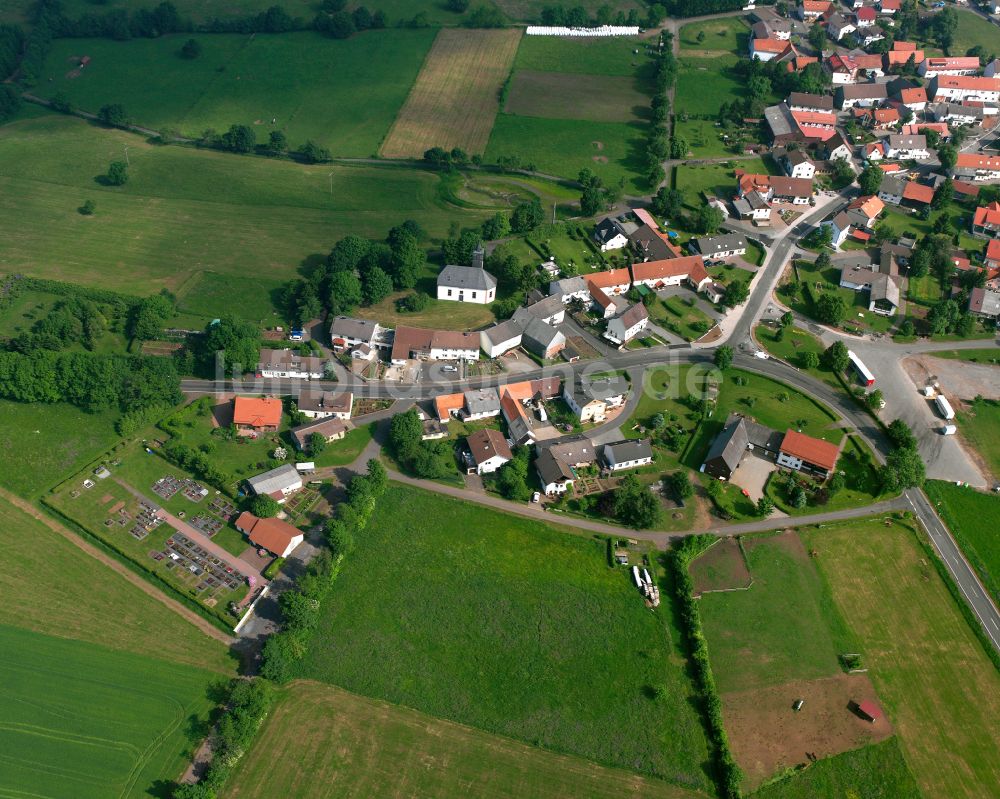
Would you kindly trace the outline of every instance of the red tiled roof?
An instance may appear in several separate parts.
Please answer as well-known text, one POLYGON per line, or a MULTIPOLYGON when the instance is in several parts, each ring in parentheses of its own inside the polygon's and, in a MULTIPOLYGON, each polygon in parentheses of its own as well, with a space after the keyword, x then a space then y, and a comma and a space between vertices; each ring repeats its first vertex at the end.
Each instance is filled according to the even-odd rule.
POLYGON ((957 158, 956 165, 959 168, 963 168, 1000 170, 1000 157, 992 157, 976 153, 960 153, 957 158))
POLYGON ((883 173, 893 173, 902 171, 902 165, 895 163, 887 163, 881 164, 879 166, 883 173))
POLYGON ((779 54, 789 47, 789 42, 776 39, 766 38, 768 39, 756 39, 752 40, 751 47, 753 51, 775 53, 779 54))
POLYGON ((978 196, 979 192, 979 188, 970 183, 958 180, 954 180, 953 185, 956 193, 968 196, 978 196))
POLYGON ((280 426, 282 411, 282 403, 280 399, 272 398, 265 398, 235 397, 234 402, 233 422, 237 425, 250 426, 255 428, 272 427, 280 426))
POLYGON ((586 276, 587 282, 599 288, 613 288, 621 286, 628 287, 631 282, 628 268, 619 268, 614 270, 596 272, 586 276))
MULTIPOLYGON (((900 10, 901 6, 901 0, 880 0, 880 7, 884 10, 900 10)), ((908 42, 903 44, 909 44, 908 42)))
POLYGON ((882 715, 882 711, 876 703, 872 701, 867 700, 862 702, 858 705, 858 708, 863 714, 872 719, 879 719, 882 715))
POLYGON ((876 123, 889 124, 900 121, 901 118, 899 112, 894 108, 879 108, 874 111, 874 118, 876 123))
POLYGON ((973 222, 975 226, 989 225, 1000 226, 1000 202, 993 202, 986 206, 981 206, 976 209, 973 222))
POLYGON ((704 270, 702 257, 698 255, 692 255, 679 258, 632 264, 632 273, 634 281, 656 280, 679 276, 691 276, 697 272, 699 276, 704 270))
POLYGON ((859 198, 850 203, 849 209, 855 209, 859 210, 868 218, 876 217, 884 210, 885 206, 884 202, 876 196, 872 195, 859 198))
POLYGON ((952 256, 950 260, 957 269, 961 271, 965 271, 971 268, 971 261, 967 258, 959 256, 952 256))
POLYGON ((917 202, 927 204, 933 200, 934 192, 932 187, 920 184, 913 181, 908 181, 904 187, 903 198, 917 202))
POLYGON ((831 8, 831 2, 827 2, 823 0, 803 0, 802 6, 805 11, 816 13, 822 13, 831 8))
MULTIPOLYGON (((921 63, 924 59, 924 51, 920 50, 894 50, 886 54, 887 61, 889 66, 906 64, 912 55, 915 64, 921 63)), ((910 44, 897 42, 896 44, 910 44)))
POLYGON ((871 234, 861 230, 857 229, 852 229, 852 237, 859 241, 866 241, 870 240, 871 234))
POLYGON ((923 122, 906 125, 901 129, 901 135, 917 135, 921 134, 926 130, 932 130, 946 137, 950 135, 950 131, 948 127, 947 123, 934 123, 923 122))
POLYGON ((633 209, 633 214, 642 222, 650 226, 655 230, 659 228, 658 224, 648 211, 642 208, 633 209))
POLYGON ((1000 261, 1000 239, 991 239, 988 243, 985 252, 985 259, 992 261, 1000 261))
POLYGON ((434 400, 436 412, 440 421, 447 421, 451 415, 451 411, 456 411, 461 409, 464 404, 464 395, 460 393, 436 396, 434 400))
POLYGON ((276 518, 259 518, 248 512, 243 512, 236 522, 236 527, 248 535, 250 541, 276 555, 283 556, 295 538, 303 535, 301 531, 286 522, 276 518))
POLYGON ((963 76, 939 75, 934 78, 938 88, 947 88, 970 89, 985 91, 1000 91, 1000 78, 991 78, 979 76, 963 76))
POLYGON ((780 451, 827 470, 831 471, 835 469, 840 449, 838 445, 788 429, 780 446, 780 451))
POLYGON ((948 69, 967 69, 978 70, 980 66, 979 58, 971 56, 958 56, 956 57, 931 57, 927 59, 927 68, 931 70, 948 69))
POLYGON ((903 89, 898 93, 903 104, 926 102, 927 100, 927 95, 924 87, 914 87, 903 89))
POLYGON ((875 9, 867 6, 857 9, 855 13, 858 20, 863 20, 874 21, 876 18, 876 14, 875 9))
POLYGON ((912 52, 916 51, 917 46, 915 43, 898 40, 893 42, 892 52, 912 52))

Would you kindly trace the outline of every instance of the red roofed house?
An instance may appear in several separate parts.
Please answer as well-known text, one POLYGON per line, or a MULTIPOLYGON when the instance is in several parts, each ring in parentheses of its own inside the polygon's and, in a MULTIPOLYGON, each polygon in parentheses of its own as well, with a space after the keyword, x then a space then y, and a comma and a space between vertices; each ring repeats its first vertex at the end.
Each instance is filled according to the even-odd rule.
POLYGON ((633 281, 636 286, 644 285, 654 289, 680 285, 686 281, 696 290, 700 290, 705 283, 710 282, 710 277, 705 269, 701 254, 672 259, 632 264, 632 273, 633 281))
POLYGON ((280 399, 274 398, 266 398, 236 397, 233 402, 233 423, 239 431, 254 432, 276 432, 280 426, 282 414, 282 403, 280 399))
POLYGON ((750 39, 749 53, 751 58, 766 62, 771 60, 781 55, 791 48, 790 42, 777 39, 768 38, 764 39, 750 39))
POLYGON ((899 90, 898 94, 899 102, 903 105, 915 112, 925 110, 927 103, 927 95, 925 87, 913 87, 899 90))
POLYGON ((937 75, 931 80, 929 96, 933 98, 933 102, 947 102, 960 103, 968 101, 976 101, 995 105, 1000 99, 1000 78, 994 78, 975 76, 963 76, 937 75))
POLYGON ((901 0, 879 0, 879 9, 881 14, 886 15, 893 15, 901 9, 901 0))
POLYGON ((882 717, 882 711, 874 701, 866 700, 859 703, 852 703, 855 712, 862 718, 870 723, 874 723, 878 719, 882 717))
POLYGON ((978 56, 962 56, 958 57, 929 57, 922 61, 918 68, 918 74, 928 78, 940 75, 963 76, 977 75, 980 70, 980 62, 978 56))
POLYGON ((969 178, 975 182, 979 182, 1000 179, 1000 157, 992 157, 977 153, 959 153, 956 161, 955 172, 969 178))
POLYGON ((825 479, 835 470, 840 450, 838 445, 788 429, 779 448, 777 462, 779 466, 783 466, 799 471, 803 471, 825 479))
POLYGON ((863 216, 867 227, 873 227, 878 217, 885 208, 885 204, 881 199, 873 195, 856 199, 849 204, 848 210, 853 211, 863 216))
POLYGON ((897 125, 901 122, 901 118, 897 109, 891 107, 887 108, 875 108, 872 114, 873 125, 877 129, 888 129, 897 125))
POLYGON ((304 533, 293 526, 277 518, 259 518, 248 512, 242 512, 235 522, 236 528, 248 536, 251 543, 268 551, 278 557, 286 557, 304 540, 304 533))
POLYGON ((877 15, 875 9, 869 6, 865 6, 858 9, 855 13, 858 28, 870 27, 875 24, 877 15))
POLYGON ((972 224, 972 231, 974 235, 987 236, 991 237, 1000 235, 1000 202, 994 201, 988 205, 978 207, 975 212, 972 224))
POLYGON ((586 276, 587 283, 601 290, 606 294, 611 295, 621 294, 627 291, 631 285, 631 277, 628 268, 620 268, 606 271, 596 272, 586 276))
POLYGON ((916 44, 910 42, 900 41, 893 42, 893 49, 886 54, 886 64, 888 67, 897 66, 903 66, 912 58, 915 65, 919 65, 924 59, 924 52, 917 49, 916 44))
MULTIPOLYGON (((1000 271, 1000 239, 994 238, 988 242, 985 253, 985 264, 988 269, 1000 271)), ((988 279, 991 279, 997 275, 990 275, 988 279)))
POLYGON ((790 114, 804 137, 811 138, 817 138, 823 141, 833 137, 836 133, 836 115, 832 113, 809 111, 791 111, 790 114))
POLYGON ((809 21, 814 21, 832 9, 832 3, 824 0, 802 0, 798 8, 798 15, 802 20, 809 21))
POLYGON ((913 204, 918 205, 924 205, 929 204, 934 198, 934 188, 912 181, 908 181, 904 187, 903 198, 913 204))
POLYGON ((588 279, 587 284, 593 304, 602 309, 602 318, 606 319, 615 315, 618 311, 618 303, 625 303, 623 299, 617 301, 607 294, 598 286, 588 279))

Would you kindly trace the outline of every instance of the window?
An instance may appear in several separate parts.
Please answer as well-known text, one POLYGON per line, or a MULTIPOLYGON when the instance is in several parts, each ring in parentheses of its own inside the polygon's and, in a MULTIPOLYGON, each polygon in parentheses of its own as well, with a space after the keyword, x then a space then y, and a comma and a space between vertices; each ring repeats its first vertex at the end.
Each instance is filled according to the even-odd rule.
POLYGON ((452 296, 452 291, 453 290, 449 289, 447 291, 447 296, 450 297, 452 296))
POLYGON ((472 299, 476 299, 477 294, 476 293, 474 290, 471 294, 472 299))

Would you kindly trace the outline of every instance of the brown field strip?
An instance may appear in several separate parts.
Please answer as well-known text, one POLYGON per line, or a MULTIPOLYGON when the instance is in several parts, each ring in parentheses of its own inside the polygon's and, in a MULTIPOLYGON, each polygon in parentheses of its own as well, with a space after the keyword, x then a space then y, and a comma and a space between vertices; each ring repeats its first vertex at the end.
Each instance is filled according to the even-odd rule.
POLYGON ((520 29, 473 30, 446 28, 440 31, 408 96, 381 148, 381 155, 390 158, 421 157, 426 150, 439 145, 449 150, 459 146, 470 154, 481 154, 485 151, 499 106, 498 92, 510 72, 521 36, 520 29))
POLYGON ((352 694, 338 688, 307 681, 291 683, 246 754, 222 795, 231 799, 260 799, 277 796, 294 796, 299 799, 440 796, 471 796, 487 799, 551 799, 571 796, 575 799, 707 799, 704 794, 618 769, 604 767, 581 758, 557 754, 398 706, 352 694))
POLYGON ((633 77, 574 74, 520 70, 515 73, 504 110, 508 113, 549 118, 612 122, 626 122, 634 120, 649 107, 649 96, 637 88, 633 77))

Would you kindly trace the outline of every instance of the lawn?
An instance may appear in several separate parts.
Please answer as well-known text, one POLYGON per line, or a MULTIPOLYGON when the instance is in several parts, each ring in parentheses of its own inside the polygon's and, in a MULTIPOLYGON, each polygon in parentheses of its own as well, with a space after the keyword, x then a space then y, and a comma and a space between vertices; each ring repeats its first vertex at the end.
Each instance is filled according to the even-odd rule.
POLYGON ((994 476, 1000 477, 1000 401, 983 399, 978 401, 971 399, 968 411, 959 413, 958 422, 962 435, 979 453, 986 462, 994 476))
POLYGON ((838 799, 842 797, 872 799, 912 799, 919 796, 919 790, 902 754, 898 739, 894 739, 863 747, 812 763, 807 770, 790 775, 786 778, 762 787, 750 795, 750 799, 838 799))
POLYGON ((987 54, 997 52, 1000 45, 1000 36, 992 23, 986 23, 982 17, 968 9, 957 8, 958 24, 950 51, 950 55, 957 56, 965 55, 971 47, 981 46, 987 54))
POLYGON ((5 566, 0 572, 0 592, 4 598, 0 623, 14 625, 49 635, 72 638, 139 655, 155 653, 158 658, 224 673, 231 673, 235 665, 221 644, 35 519, 10 504, 0 502, 0 544, 5 554, 5 566))
POLYGON ((520 42, 513 69, 534 71, 631 77, 651 60, 644 54, 634 54, 635 49, 644 49, 647 45, 631 37, 580 39, 538 36, 524 36, 520 42))
POLYGON ((889 205, 879 219, 880 224, 884 223, 896 237, 906 234, 919 238, 932 233, 935 220, 945 211, 950 217, 959 233, 959 248, 968 253, 982 253, 984 248, 984 240, 975 238, 968 232, 971 219, 970 209, 953 201, 943 212, 934 212, 928 220, 922 220, 904 210, 889 205))
POLYGON ((818 550, 816 562, 830 586, 838 610, 854 630, 881 701, 901 741, 904 756, 925 797, 974 798, 1000 795, 1000 733, 996 724, 1000 708, 1000 676, 988 657, 910 529, 900 523, 887 527, 878 519, 806 531, 803 537, 808 548, 818 550))
POLYGON ((745 49, 749 31, 747 25, 741 17, 734 17, 715 19, 686 24, 679 29, 679 41, 681 50, 723 51, 741 54, 745 49), (702 41, 697 40, 700 33, 705 33, 702 41))
MULTIPOLYGON (((996 523, 997 514, 1000 509, 1000 498, 995 494, 980 492, 975 489, 957 486, 950 482, 933 480, 924 484, 927 495, 961 547, 966 557, 976 570, 988 592, 993 595, 995 601, 1000 602, 1000 548, 997 544, 996 523)), ((968 428, 963 424, 963 433, 968 428)))
POLYGON ((709 58, 682 58, 675 92, 675 107, 679 116, 690 115, 695 117, 715 119, 723 103, 729 103, 735 100, 741 100, 747 98, 747 90, 742 77, 736 73, 736 65, 740 58, 734 55, 709 58))
POLYGON ((342 440, 328 444, 326 449, 318 456, 312 458, 318 468, 347 465, 353 462, 364 450, 371 440, 377 423, 373 422, 355 428, 348 432, 342 440))
POLYGON ((802 260, 795 260, 791 279, 799 284, 799 291, 794 297, 784 296, 785 303, 795 311, 814 320, 817 318, 814 302, 824 293, 832 293, 842 297, 848 311, 840 327, 850 332, 861 333, 886 333, 892 328, 895 318, 882 316, 868 310, 869 292, 865 290, 857 291, 840 286, 840 268, 835 263, 822 272, 816 268, 813 262, 802 260))
POLYGON ((985 348, 981 349, 966 349, 942 351, 935 351, 933 354, 935 358, 942 358, 956 360, 961 360, 988 365, 997 365, 1000 361, 1000 349, 996 348, 985 348))
POLYGON ((617 183, 623 177, 627 182, 626 191, 646 190, 644 179, 636 176, 643 168, 644 141, 646 125, 640 122, 589 122, 521 116, 501 113, 497 117, 486 153, 486 162, 495 162, 498 157, 517 155, 523 164, 532 164, 541 172, 574 179, 583 168, 589 168, 607 184, 617 183))
POLYGON ((116 409, 97 413, 88 413, 68 404, 29 404, 0 400, 0 466, 0 484, 26 498, 34 498, 109 448, 117 439, 114 424, 119 415, 116 409))
POLYGON ((675 295, 663 299, 659 299, 648 309, 653 321, 689 341, 693 341, 702 337, 714 326, 715 322, 698 306, 696 294, 682 297, 675 295))
POLYGON ((435 36, 434 29, 386 29, 361 33, 345 40, 334 40, 310 31, 278 35, 195 35, 203 50, 198 59, 184 59, 177 54, 189 34, 120 42, 104 39, 57 39, 53 44, 37 91, 46 99, 62 91, 77 108, 96 113, 105 103, 121 103, 136 123, 156 129, 171 128, 193 139, 209 128, 221 133, 232 124, 252 125, 262 143, 273 129, 284 131, 292 148, 312 139, 339 156, 370 156, 376 153, 406 98, 435 36), (86 54, 92 59, 77 76, 73 59, 86 54), (364 85, 364 102, 357 102, 355 92, 364 85))
MULTIPOLYGON (((730 145, 721 139, 721 135, 724 131, 722 127, 717 126, 712 119, 685 118, 679 113, 674 126, 675 136, 687 143, 688 147, 688 154, 693 158, 721 158, 733 155, 733 151, 730 145)), ((684 169, 689 167, 683 166, 677 168, 684 169)))
POLYGON ((700 602, 703 623, 710 650, 713 671, 721 694, 775 686, 796 680, 812 680, 839 672, 838 653, 856 651, 856 641, 832 606, 821 578, 795 534, 762 539, 744 538, 753 583, 750 590, 704 594, 700 602))
POLYGON ((358 696, 328 685, 299 681, 287 687, 222 796, 243 799, 294 795, 302 799, 321 799, 333 788, 340 797, 439 796, 474 796, 486 799, 554 799, 570 795, 584 799, 617 799, 628 795, 656 799, 691 799, 707 796, 654 778, 644 778, 628 771, 606 768, 576 757, 556 754, 398 706, 358 696))
POLYGON ((419 158, 429 149, 436 146, 449 150, 459 148, 470 154, 482 154, 487 144, 499 104, 498 98, 501 87, 509 75, 521 34, 520 29, 466 30, 444 29, 439 32, 410 92, 381 148, 382 156, 419 158))
POLYGON ((653 614, 645 608, 623 570, 608 568, 605 542, 578 538, 535 522, 400 486, 391 486, 333 588, 300 674, 368 695, 549 749, 656 776, 689 788, 707 788, 705 739, 678 649, 669 603, 653 614))
POLYGON ((183 770, 190 750, 213 705, 210 685, 217 675, 178 664, 109 649, 94 644, 47 636, 10 627, 0 627, 0 641, 4 655, 0 667, 5 687, 4 721, 0 728, 0 744, 4 766, 0 773, 0 793, 9 796, 72 796, 76 799, 147 796, 156 782, 173 778, 183 770))
POLYGON ((841 388, 840 384, 831 372, 820 367, 809 369, 803 365, 803 356, 807 353, 813 353, 819 357, 825 349, 821 341, 810 333, 796 326, 783 328, 780 340, 776 338, 778 328, 761 322, 755 329, 755 340, 771 355, 787 362, 813 377, 826 383, 832 387, 841 388))
POLYGON ((233 310, 232 294, 225 296, 226 285, 255 316, 266 309, 277 282, 295 277, 302 267, 324 256, 339 237, 352 233, 382 238, 390 227, 412 217, 434 237, 446 235, 450 222, 477 224, 488 211, 456 208, 441 199, 439 176, 427 171, 398 168, 313 166, 187 148, 155 146, 134 135, 97 128, 73 118, 49 115, 0 127, 0 212, 7 223, 0 249, 0 269, 145 295, 165 288, 182 293, 181 307, 192 307, 208 320, 233 310), (95 181, 111 160, 122 158, 124 145, 129 147, 130 181, 124 188, 105 188, 95 181), (214 274, 207 285, 218 300, 190 300, 199 289, 195 279, 207 269, 214 274), (97 211, 93 217, 82 217, 76 210, 87 197, 96 201, 97 211))
POLYGON ((704 195, 710 195, 722 198, 729 198, 735 195, 736 189, 735 169, 740 169, 746 172, 760 174, 771 174, 773 170, 769 163, 759 158, 734 160, 724 164, 698 165, 682 165, 675 168, 674 176, 675 188, 683 193, 685 207, 694 212, 704 204, 704 195))

